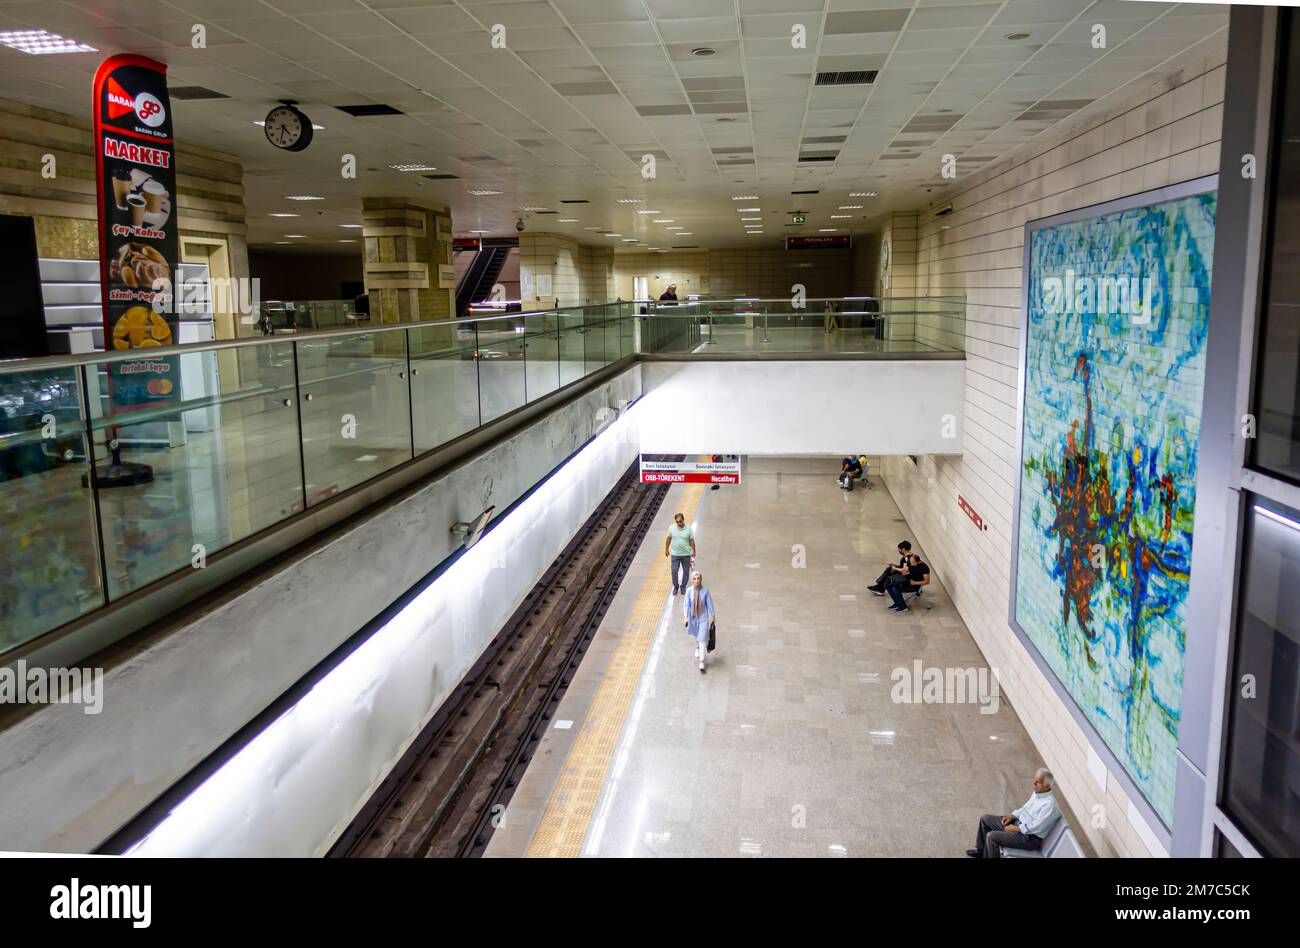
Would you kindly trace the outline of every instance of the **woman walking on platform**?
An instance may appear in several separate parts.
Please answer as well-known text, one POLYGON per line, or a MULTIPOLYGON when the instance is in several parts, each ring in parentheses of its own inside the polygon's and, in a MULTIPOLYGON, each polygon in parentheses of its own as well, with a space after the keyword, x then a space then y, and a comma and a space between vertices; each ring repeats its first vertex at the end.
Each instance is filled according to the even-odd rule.
POLYGON ((703 585, 701 573, 695 570, 691 575, 691 583, 684 598, 684 625, 688 634, 696 640, 696 656, 700 673, 705 672, 705 661, 709 649, 710 631, 716 618, 713 601, 710 591, 703 585))

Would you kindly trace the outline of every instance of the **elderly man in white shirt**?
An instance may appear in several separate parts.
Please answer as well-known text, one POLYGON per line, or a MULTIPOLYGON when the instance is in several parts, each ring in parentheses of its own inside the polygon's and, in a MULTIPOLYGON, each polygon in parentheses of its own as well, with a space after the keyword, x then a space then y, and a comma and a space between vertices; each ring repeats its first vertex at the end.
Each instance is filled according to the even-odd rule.
POLYGON ((1009 817, 986 814, 981 817, 977 834, 976 848, 967 851, 967 855, 974 858, 1000 858, 1002 848, 1040 850, 1043 841, 1061 815, 1054 795, 1052 774, 1046 768, 1039 768, 1034 774, 1033 793, 1023 806, 1013 811, 1009 817))

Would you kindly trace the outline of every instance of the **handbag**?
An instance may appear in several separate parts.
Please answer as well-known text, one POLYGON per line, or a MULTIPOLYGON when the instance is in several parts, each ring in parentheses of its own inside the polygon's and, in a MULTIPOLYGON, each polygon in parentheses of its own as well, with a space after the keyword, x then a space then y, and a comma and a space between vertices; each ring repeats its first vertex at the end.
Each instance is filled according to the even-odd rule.
POLYGON ((712 652, 716 649, 716 623, 711 620, 708 632, 707 651, 712 652))

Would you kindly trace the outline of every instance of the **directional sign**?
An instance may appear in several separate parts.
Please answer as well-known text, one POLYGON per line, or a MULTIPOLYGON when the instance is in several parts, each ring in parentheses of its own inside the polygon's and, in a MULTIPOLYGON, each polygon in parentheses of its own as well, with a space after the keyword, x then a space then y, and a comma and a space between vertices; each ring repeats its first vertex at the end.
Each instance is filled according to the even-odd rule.
POLYGON ((647 484, 695 483, 740 485, 741 481, 741 467, 740 460, 712 462, 647 460, 642 456, 640 463, 641 482, 647 484))

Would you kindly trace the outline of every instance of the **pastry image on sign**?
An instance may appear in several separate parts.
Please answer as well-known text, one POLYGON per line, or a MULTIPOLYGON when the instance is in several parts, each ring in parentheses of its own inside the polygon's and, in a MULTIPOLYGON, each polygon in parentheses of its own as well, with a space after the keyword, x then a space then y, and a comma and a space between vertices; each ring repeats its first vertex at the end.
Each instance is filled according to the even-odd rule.
POLYGON ((122 245, 110 263, 109 276, 111 280, 119 280, 130 288, 152 289, 156 279, 170 279, 170 267, 168 262, 158 250, 149 245, 133 241, 122 245))
POLYGON ((112 344, 114 349, 120 350, 142 348, 157 348, 171 345, 173 341, 171 330, 165 318, 147 306, 133 306, 125 311, 115 324, 112 333, 112 344))

